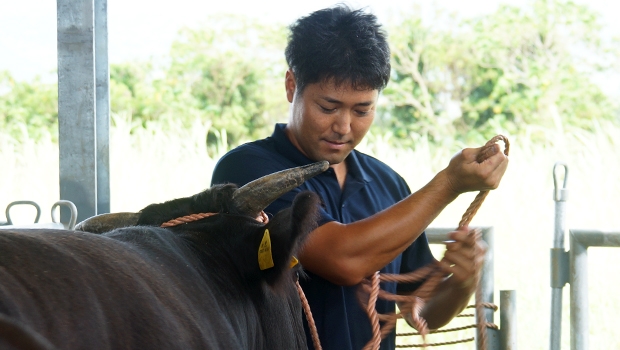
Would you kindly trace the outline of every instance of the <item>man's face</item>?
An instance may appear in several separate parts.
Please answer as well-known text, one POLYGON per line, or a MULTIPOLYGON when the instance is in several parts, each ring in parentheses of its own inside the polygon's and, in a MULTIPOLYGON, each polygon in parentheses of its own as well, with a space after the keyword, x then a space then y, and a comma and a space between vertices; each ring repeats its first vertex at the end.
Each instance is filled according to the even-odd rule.
POLYGON ((331 81, 306 85, 304 91, 300 94, 296 92, 293 73, 289 71, 286 78, 287 97, 292 104, 289 119, 289 123, 286 128, 287 135, 293 144, 305 155, 313 161, 328 160, 332 165, 341 163, 361 141, 369 129, 374 118, 378 94, 378 90, 357 90, 348 85, 337 86, 331 81))

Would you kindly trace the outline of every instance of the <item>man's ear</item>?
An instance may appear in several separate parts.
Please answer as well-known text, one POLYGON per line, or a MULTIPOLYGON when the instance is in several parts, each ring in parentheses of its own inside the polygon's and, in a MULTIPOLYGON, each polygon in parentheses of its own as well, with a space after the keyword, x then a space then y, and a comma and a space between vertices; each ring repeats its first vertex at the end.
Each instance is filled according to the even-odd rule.
POLYGON ((290 68, 286 71, 285 80, 285 86, 287 97, 289 103, 292 103, 296 88, 296 81, 295 76, 291 68, 290 68))

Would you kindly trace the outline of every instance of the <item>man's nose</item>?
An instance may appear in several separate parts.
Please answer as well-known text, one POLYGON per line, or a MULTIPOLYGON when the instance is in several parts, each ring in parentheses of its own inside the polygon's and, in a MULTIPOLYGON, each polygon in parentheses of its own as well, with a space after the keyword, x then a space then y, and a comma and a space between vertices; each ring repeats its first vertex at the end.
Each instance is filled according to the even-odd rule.
POLYGON ((348 111, 344 110, 336 116, 336 118, 332 126, 332 130, 336 133, 341 134, 339 135, 344 135, 348 134, 351 130, 351 115, 350 111, 348 111))

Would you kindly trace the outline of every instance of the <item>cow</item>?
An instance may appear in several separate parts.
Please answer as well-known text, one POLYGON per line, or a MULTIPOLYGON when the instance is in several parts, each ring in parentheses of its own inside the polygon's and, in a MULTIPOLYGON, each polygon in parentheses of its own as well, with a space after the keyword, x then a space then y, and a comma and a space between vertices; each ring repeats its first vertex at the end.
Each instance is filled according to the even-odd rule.
POLYGON ((232 184, 218 185, 193 196, 147 206, 138 213, 120 213, 97 216, 80 223, 75 231, 61 230, 0 230, 0 349, 185 349, 307 349, 302 323, 302 308, 294 282, 303 271, 294 256, 316 224, 319 197, 308 191, 297 195, 291 207, 281 211, 268 220, 262 212, 272 201, 328 167, 327 161, 307 166, 286 170, 257 180, 240 188, 232 184), (168 227, 159 226, 176 218, 199 213, 209 213, 204 218, 168 227), (261 255, 269 261, 267 266, 258 261, 261 255))

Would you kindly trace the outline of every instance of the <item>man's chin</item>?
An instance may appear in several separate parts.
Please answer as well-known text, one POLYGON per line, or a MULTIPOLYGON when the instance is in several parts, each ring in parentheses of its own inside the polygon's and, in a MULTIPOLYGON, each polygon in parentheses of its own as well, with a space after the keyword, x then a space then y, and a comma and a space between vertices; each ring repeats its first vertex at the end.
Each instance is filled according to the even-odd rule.
POLYGON ((344 156, 340 155, 336 156, 333 155, 329 156, 325 156, 320 160, 325 160, 329 162, 331 166, 332 165, 336 165, 342 163, 346 158, 350 152, 349 152, 344 156))

